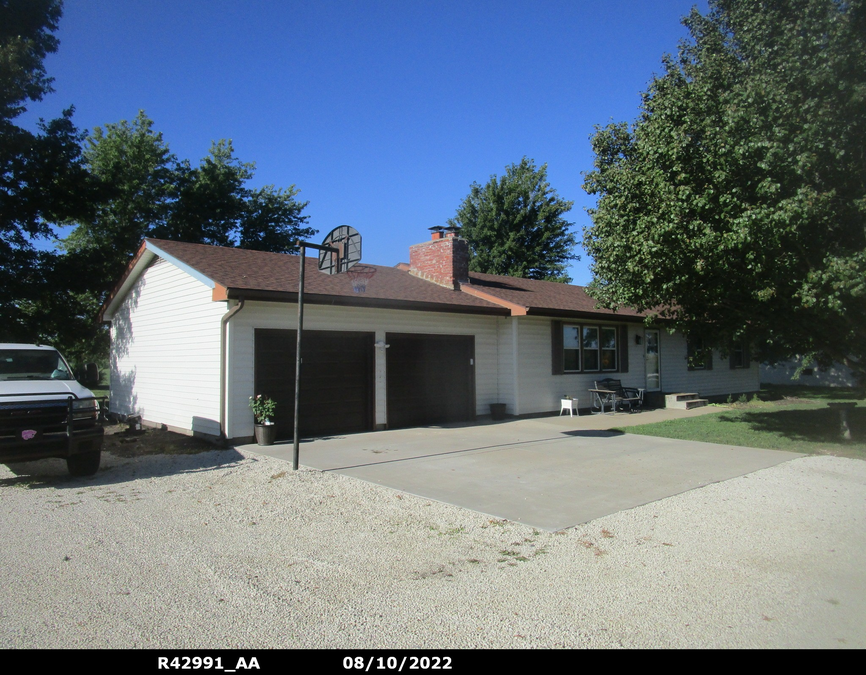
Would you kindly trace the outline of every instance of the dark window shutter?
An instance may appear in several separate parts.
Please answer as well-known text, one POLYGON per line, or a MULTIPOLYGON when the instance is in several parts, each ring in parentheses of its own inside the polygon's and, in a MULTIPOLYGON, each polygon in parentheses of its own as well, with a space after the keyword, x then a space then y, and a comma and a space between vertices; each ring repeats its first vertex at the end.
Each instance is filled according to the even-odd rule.
POLYGON ((731 369, 735 369, 736 367, 735 356, 733 347, 731 347, 731 350, 729 360, 729 368, 731 369))
POLYGON ((551 321, 552 372, 553 375, 560 375, 564 374, 563 352, 563 323, 560 321, 551 321))
POLYGON ((711 349, 707 351, 706 356, 704 361, 705 365, 705 370, 713 370, 713 353, 711 349))
POLYGON ((627 325, 622 325, 619 329, 619 372, 627 373, 629 369, 628 355, 629 347, 629 343, 628 339, 629 333, 627 325))

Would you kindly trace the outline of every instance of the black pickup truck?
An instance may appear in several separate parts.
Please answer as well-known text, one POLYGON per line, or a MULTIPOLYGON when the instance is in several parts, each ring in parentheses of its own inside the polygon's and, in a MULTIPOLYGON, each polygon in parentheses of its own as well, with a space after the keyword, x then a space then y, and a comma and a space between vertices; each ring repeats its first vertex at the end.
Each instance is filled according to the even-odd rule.
POLYGON ((0 463, 10 463, 48 458, 65 458, 69 472, 74 476, 86 476, 95 474, 99 467, 104 434, 99 402, 89 390, 76 381, 66 361, 54 348, 34 345, 0 343, 0 463))

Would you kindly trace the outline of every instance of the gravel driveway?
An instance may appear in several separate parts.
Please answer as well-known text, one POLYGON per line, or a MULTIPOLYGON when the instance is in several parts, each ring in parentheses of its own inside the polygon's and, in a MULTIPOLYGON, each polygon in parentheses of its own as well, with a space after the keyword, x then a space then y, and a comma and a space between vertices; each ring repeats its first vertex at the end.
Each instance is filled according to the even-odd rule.
POLYGON ((245 451, 122 458, 107 454, 96 477, 72 480, 59 460, 0 468, 0 564, 5 572, 0 595, 0 637, 4 646, 22 648, 349 648, 866 647, 866 462, 832 457, 806 457, 589 522, 561 533, 545 532, 330 473, 308 470, 293 473, 286 462, 245 451))

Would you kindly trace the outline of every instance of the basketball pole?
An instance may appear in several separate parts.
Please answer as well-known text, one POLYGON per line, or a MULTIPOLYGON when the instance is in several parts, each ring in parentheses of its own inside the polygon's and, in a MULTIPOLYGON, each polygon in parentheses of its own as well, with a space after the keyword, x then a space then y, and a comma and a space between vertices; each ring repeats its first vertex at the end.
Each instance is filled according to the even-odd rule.
MULTIPOLYGON (((302 359, 301 355, 303 324, 305 268, 305 255, 307 247, 340 255, 340 249, 334 247, 315 244, 298 240, 297 245, 299 246, 300 258, 299 285, 298 296, 298 321, 297 330, 296 353, 295 393, 294 406, 294 431, 292 468, 296 471, 299 466, 299 409, 301 369, 302 359)), ((341 263, 338 257, 338 268, 341 263)))

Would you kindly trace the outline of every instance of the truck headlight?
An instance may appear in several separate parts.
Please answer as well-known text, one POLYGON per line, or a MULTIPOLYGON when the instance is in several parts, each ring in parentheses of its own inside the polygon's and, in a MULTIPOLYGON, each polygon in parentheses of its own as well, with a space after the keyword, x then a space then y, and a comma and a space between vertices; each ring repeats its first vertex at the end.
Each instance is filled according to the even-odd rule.
POLYGON ((98 404, 97 399, 78 399, 73 401, 73 411, 74 415, 77 419, 81 419, 95 417, 98 411, 98 404))

